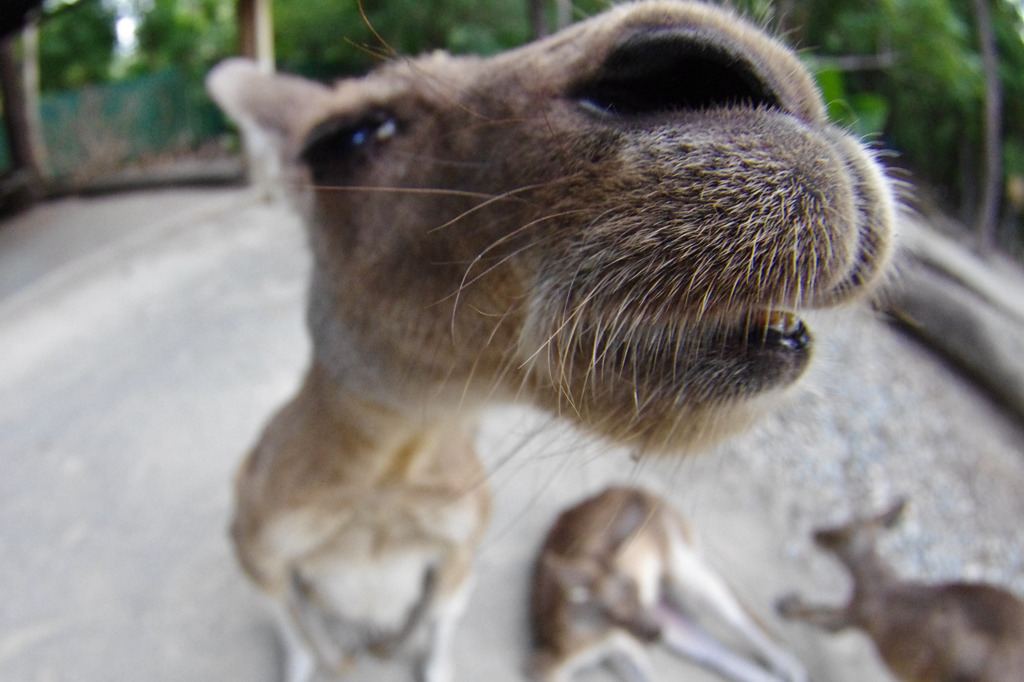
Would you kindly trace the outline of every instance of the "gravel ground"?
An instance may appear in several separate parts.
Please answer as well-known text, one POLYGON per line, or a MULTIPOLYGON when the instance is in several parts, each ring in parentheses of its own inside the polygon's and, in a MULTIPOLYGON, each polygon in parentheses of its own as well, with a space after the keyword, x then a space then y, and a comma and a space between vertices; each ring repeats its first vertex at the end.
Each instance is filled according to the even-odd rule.
MULTIPOLYGON (((104 246, 41 277, 19 277, 16 293, 0 299, 0 554, 0 679, 14 681, 77 680, 275 680, 279 663, 269 619, 233 564, 225 535, 231 473, 265 418, 295 387, 309 352, 301 321, 307 259, 296 220, 283 208, 241 200, 237 193, 199 213, 190 195, 178 209, 166 202, 123 241, 104 235, 104 246)), ((634 461, 546 417, 521 408, 498 408, 487 417, 478 439, 495 492, 495 519, 479 558, 478 586, 457 639, 458 680, 518 681, 528 642, 524 601, 529 568, 543 532, 559 510, 612 481, 642 484, 664 494, 693 521, 710 558, 752 608, 803 659, 819 682, 890 681, 865 639, 855 633, 833 636, 775 619, 771 606, 781 593, 797 590, 829 603, 843 600, 849 585, 841 569, 810 545, 809 529, 877 509, 899 494, 912 501, 905 521, 882 544, 886 555, 903 575, 929 580, 960 578, 994 581, 1024 594, 1024 432, 997 405, 923 348, 862 308, 810 322, 818 340, 818 361, 800 386, 769 404, 769 415, 750 431, 697 458, 634 461)), ((53 246, 52 234, 81 219, 106 224, 101 206, 55 205, 30 231, 9 224, 28 258, 34 235, 53 246)), ((705 682, 715 678, 655 651, 656 666, 663 676, 705 682)), ((404 679, 397 671, 370 666, 356 670, 353 681, 404 679)), ((611 678, 594 672, 586 682, 611 678)))

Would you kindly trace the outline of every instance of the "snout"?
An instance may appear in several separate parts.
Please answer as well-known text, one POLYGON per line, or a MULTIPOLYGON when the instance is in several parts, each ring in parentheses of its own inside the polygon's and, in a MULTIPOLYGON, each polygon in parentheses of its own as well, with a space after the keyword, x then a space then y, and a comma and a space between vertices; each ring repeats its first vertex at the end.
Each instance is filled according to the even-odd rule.
POLYGON ((798 119, 774 109, 736 107, 680 114, 669 124, 634 133, 620 152, 620 163, 634 172, 635 184, 617 195, 579 245, 593 274, 605 286, 651 289, 654 297, 673 292, 665 301, 689 320, 733 318, 752 309, 801 308, 842 287, 861 260, 861 240, 875 228, 861 228, 857 189, 861 182, 829 137, 798 119), (659 277, 660 285, 654 288, 651 276, 659 277))
POLYGON ((632 180, 600 207, 602 215, 583 239, 582 252, 613 254, 610 263, 594 263, 610 284, 630 283, 653 272, 670 275, 671 288, 700 303, 700 315, 731 316, 752 309, 833 305, 874 282, 887 260, 893 212, 890 187, 871 156, 852 137, 825 121, 817 88, 793 55, 762 35, 746 36, 741 24, 721 26, 717 14, 672 26, 639 27, 626 32, 596 70, 577 80, 568 90, 593 125, 615 131, 619 141, 615 172, 632 180), (628 244, 635 260, 625 259, 608 242, 628 244))
POLYGON ((828 123, 814 80, 790 50, 727 12, 698 4, 650 3, 623 10, 623 19, 589 61, 579 60, 566 86, 560 117, 546 119, 547 126, 563 125, 566 139, 586 130, 590 141, 573 147, 588 153, 569 157, 558 185, 573 201, 574 230, 560 230, 557 249, 543 258, 521 345, 532 362, 546 346, 548 361, 531 364, 584 419, 624 440, 638 440, 656 449, 709 440, 743 420, 743 403, 795 381, 808 365, 813 336, 798 316, 803 308, 834 306, 871 289, 888 261, 894 212, 891 187, 873 157, 852 136, 828 123))

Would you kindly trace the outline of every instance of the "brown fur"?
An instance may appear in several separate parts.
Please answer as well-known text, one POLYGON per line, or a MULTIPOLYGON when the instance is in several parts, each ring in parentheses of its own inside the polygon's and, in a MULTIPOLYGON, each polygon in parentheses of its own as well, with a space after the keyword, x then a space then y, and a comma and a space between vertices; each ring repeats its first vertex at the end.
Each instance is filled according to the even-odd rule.
POLYGON ((779 610, 785 617, 803 620, 833 632, 849 627, 859 627, 872 638, 883 660, 900 679, 909 682, 1018 682, 1024 678, 1024 603, 1008 591, 984 584, 953 583, 932 585, 902 580, 891 571, 874 549, 879 530, 895 525, 906 503, 900 501, 884 513, 816 533, 815 540, 821 547, 830 551, 849 569, 854 580, 853 593, 847 606, 835 608, 807 605, 794 594, 779 601, 779 610))
POLYGON ((643 645, 660 641, 676 652, 739 682, 806 682, 806 673, 793 657, 773 643, 732 594, 726 584, 701 558, 692 532, 684 518, 657 496, 637 488, 612 487, 564 511, 551 527, 541 549, 532 582, 531 612, 536 644, 530 672, 542 682, 567 682, 583 668, 603 663, 611 664, 628 680, 653 680, 643 645), (706 632, 700 622, 709 616, 725 625, 767 663, 764 668, 723 646, 706 632))
MULTIPOLYGON (((644 2, 624 5, 545 40, 489 59, 438 54, 390 62, 367 76, 329 87, 293 77, 261 74, 255 66, 235 59, 210 75, 210 91, 253 139, 269 140, 279 148, 294 196, 307 221, 314 260, 308 320, 313 342, 312 369, 299 396, 275 417, 239 475, 235 539, 240 558, 255 581, 280 600, 313 556, 344 563, 347 549, 335 536, 357 501, 386 499, 411 511, 427 472, 439 472, 419 513, 430 519, 452 505, 474 519, 456 532, 428 530, 436 520, 417 520, 425 535, 401 534, 401 543, 424 543, 442 596, 461 581, 464 561, 486 520, 486 495, 470 441, 477 414, 489 402, 517 399, 532 402, 645 452, 695 448, 742 426, 754 406, 801 375, 810 357, 811 337, 793 313, 852 300, 878 280, 888 258, 894 206, 889 186, 868 151, 828 122, 812 79, 791 52, 728 12, 700 3, 644 2)), ((299 603, 316 589, 291 590, 299 603)), ((379 518, 369 525, 387 536, 379 518)))

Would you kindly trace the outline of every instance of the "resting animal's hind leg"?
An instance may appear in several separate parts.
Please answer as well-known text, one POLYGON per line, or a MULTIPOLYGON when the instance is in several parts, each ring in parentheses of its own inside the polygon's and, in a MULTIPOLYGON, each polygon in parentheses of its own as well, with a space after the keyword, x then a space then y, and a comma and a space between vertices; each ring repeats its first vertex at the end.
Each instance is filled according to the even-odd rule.
POLYGON ((716 615, 754 649, 765 660, 781 679, 791 682, 807 682, 807 675, 802 665, 794 656, 777 645, 754 621, 737 599, 723 579, 707 565, 692 547, 678 541, 672 551, 671 589, 684 603, 689 598, 695 598, 710 607, 716 615))
POLYGON ((669 649, 678 654, 737 682, 782 682, 783 678, 778 677, 743 657, 731 651, 693 623, 688 621, 672 609, 665 608, 661 610, 660 616, 662 621, 662 641, 669 649))

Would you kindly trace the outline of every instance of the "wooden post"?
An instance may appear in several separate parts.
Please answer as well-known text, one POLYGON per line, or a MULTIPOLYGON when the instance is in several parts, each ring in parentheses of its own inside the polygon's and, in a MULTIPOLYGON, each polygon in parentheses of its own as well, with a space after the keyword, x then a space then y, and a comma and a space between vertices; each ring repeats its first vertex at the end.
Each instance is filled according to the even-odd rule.
POLYGON ((275 61, 271 4, 270 0, 238 0, 237 7, 241 55, 257 62, 264 71, 271 72, 275 69, 275 61))
POLYGON ((549 31, 547 17, 547 13, 546 0, 528 0, 528 11, 532 37, 534 39, 538 39, 548 35, 549 31))
MULTIPOLYGON (((242 56, 254 60, 265 73, 273 73, 275 69, 271 0, 237 0, 237 17, 240 40, 240 52, 242 56)), ((257 188, 267 199, 279 199, 282 195, 280 182, 282 171, 277 148, 258 130, 242 126, 241 130, 250 184, 257 188)))
POLYGON ((41 176, 46 177, 47 161, 47 153, 41 117, 40 95, 39 32, 37 21, 33 18, 22 30, 22 80, 29 135, 29 141, 36 166, 41 176))

